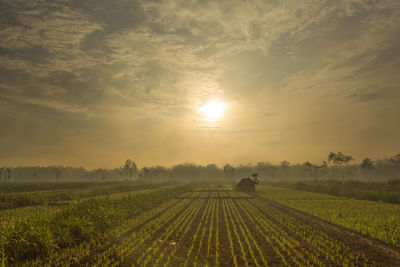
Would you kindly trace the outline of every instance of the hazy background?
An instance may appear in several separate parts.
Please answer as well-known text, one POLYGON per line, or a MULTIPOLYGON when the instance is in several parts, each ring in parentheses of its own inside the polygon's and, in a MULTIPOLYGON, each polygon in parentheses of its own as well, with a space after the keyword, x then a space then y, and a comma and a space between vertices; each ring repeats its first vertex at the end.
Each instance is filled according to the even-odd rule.
POLYGON ((398 153, 400 145, 400 74, 400 4, 398 0, 366 1, 353 0, 333 1, 133 1, 129 0, 45 1, 0 0, 0 166, 67 164, 92 168, 109 168, 119 166, 130 157, 140 166, 159 164, 169 166, 182 162, 232 164, 263 161, 318 162, 326 159, 329 151, 342 151, 358 159, 390 156, 398 153), (211 99, 217 99, 226 103, 228 109, 218 122, 206 122, 198 113, 198 108, 211 99))

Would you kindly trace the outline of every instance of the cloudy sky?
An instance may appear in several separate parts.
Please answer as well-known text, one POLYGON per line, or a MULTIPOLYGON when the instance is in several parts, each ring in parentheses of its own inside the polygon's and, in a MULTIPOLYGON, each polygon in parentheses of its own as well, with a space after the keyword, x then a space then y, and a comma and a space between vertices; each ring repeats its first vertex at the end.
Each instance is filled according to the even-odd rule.
POLYGON ((210 163, 253 163, 266 160, 277 163, 285 159, 293 163, 306 161, 319 162, 325 159, 330 151, 341 151, 358 159, 389 156, 400 152, 400 4, 397 0, 327 0, 323 1, 229 0, 142 1, 128 0, 0 0, 0 165, 48 165, 59 164, 94 168, 119 166, 127 158, 132 158, 140 167, 158 164, 168 166, 181 162, 210 163), (209 101, 218 101, 226 106, 223 115, 215 121, 207 120, 198 110, 209 101))

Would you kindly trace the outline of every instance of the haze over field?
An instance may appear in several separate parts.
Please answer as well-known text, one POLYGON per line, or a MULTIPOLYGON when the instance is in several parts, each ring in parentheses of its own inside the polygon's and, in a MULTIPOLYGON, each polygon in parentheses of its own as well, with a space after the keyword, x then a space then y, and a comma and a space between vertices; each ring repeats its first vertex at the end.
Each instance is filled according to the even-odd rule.
POLYGON ((93 168, 118 166, 127 158, 133 158, 138 165, 170 165, 182 162, 231 164, 262 161, 319 162, 326 159, 329 151, 344 151, 358 160, 397 154, 400 146, 400 74, 400 4, 398 0, 288 1, 133 1, 129 0, 45 1, 0 0, 0 162, 2 166, 63 164, 93 168))

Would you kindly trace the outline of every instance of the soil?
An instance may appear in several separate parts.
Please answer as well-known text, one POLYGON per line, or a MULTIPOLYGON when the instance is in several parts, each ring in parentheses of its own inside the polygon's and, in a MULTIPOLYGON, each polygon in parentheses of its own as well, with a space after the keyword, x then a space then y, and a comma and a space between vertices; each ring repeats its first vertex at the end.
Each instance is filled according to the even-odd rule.
MULTIPOLYGON (((198 190, 180 199, 192 199, 167 222, 154 229, 150 239, 146 241, 137 249, 128 253, 121 266, 155 266, 159 265, 178 266, 245 266, 246 262, 250 266, 263 266, 264 259, 268 266, 305 266, 310 265, 341 266, 347 263, 355 263, 355 266, 400 266, 400 250, 377 240, 364 236, 356 232, 334 224, 268 199, 254 194, 250 195, 240 194, 230 190, 198 190), (344 255, 331 255, 322 248, 316 248, 312 240, 305 234, 301 235, 293 229, 293 222, 314 233, 325 236, 330 240, 327 244, 336 244, 343 247, 344 255), (364 257, 366 261, 357 263, 353 262, 338 262, 343 258, 350 257, 364 257), (258 220, 268 222, 268 226, 263 226, 258 220), (284 236, 288 237, 289 243, 284 243, 284 236), (192 211, 193 205, 199 205, 192 211), (155 240, 161 240, 158 244, 155 240)), ((140 231, 143 224, 130 231, 140 231)), ((171 207, 166 207, 166 211, 171 207)))

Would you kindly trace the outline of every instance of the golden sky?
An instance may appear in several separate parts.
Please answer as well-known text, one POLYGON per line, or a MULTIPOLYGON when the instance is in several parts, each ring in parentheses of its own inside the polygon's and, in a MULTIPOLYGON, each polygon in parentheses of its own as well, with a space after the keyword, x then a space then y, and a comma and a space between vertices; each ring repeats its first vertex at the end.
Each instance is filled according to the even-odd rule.
POLYGON ((330 151, 341 151, 357 159, 389 156, 400 152, 400 4, 398 0, 276 1, 257 0, 191 1, 74 0, 52 1, 0 0, 0 165, 65 165, 109 168, 121 165, 126 158, 132 158, 141 167, 145 165, 171 165, 183 162, 206 163, 253 163, 261 161, 319 162, 326 159, 330 151), (225 106, 219 119, 207 120, 200 109, 210 101, 225 106))

